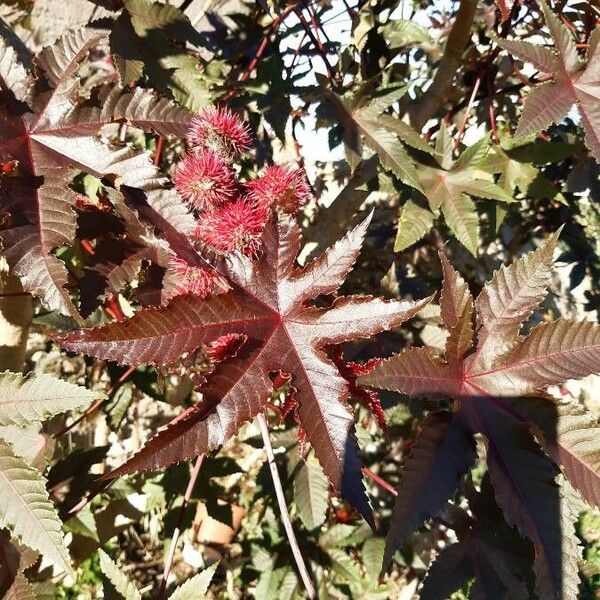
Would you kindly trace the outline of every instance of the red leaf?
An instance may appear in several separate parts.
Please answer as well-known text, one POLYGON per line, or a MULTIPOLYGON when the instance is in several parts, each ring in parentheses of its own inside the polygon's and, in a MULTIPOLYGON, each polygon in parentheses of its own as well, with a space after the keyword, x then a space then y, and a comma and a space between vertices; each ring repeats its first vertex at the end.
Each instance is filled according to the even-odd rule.
POLYGON ((559 124, 567 115, 572 106, 576 105, 581 117, 581 121, 585 134, 586 145, 596 160, 600 162, 600 112, 598 108, 598 88, 600 56, 599 46, 600 34, 600 27, 596 27, 589 39, 589 47, 585 62, 579 58, 575 41, 571 32, 549 8, 544 0, 538 0, 543 12, 546 23, 554 40, 556 53, 547 48, 527 42, 494 38, 497 44, 515 56, 532 63, 539 70, 552 74, 552 81, 539 84, 532 89, 526 97, 524 109, 515 134, 518 138, 546 128, 553 123, 559 124))
POLYGON ((226 334, 243 334, 249 338, 236 356, 218 369, 203 389, 203 400, 189 409, 160 432, 133 458, 114 472, 112 476, 165 466, 211 450, 235 435, 240 426, 263 409, 273 390, 270 372, 290 372, 297 402, 296 415, 325 472, 335 487, 372 523, 372 518, 362 482, 360 456, 354 433, 353 415, 348 403, 348 383, 322 349, 329 345, 368 337, 398 325, 415 315, 430 299, 415 302, 386 301, 376 298, 352 296, 339 298, 327 309, 305 304, 320 295, 333 293, 339 288, 358 256, 369 219, 350 232, 319 258, 302 269, 294 264, 301 242, 298 226, 288 216, 279 216, 279 222, 272 221, 264 232, 262 257, 254 262, 239 254, 227 259, 220 269, 231 281, 232 291, 209 299, 186 296, 177 298, 165 308, 140 311, 128 321, 76 332, 59 341, 67 349, 129 364, 152 363, 163 366, 226 334))
POLYGON ((79 318, 65 287, 68 275, 64 263, 51 254, 56 247, 72 243, 75 236, 76 217, 72 210, 77 198, 68 187, 78 169, 100 177, 110 174, 119 176, 119 183, 140 189, 150 207, 174 228, 191 231, 194 221, 174 191, 163 189, 166 179, 159 176, 148 155, 129 148, 112 149, 97 137, 102 126, 109 122, 123 121, 164 134, 184 135, 189 112, 142 89, 131 93, 109 83, 100 86, 92 98, 86 99, 79 95, 80 82, 76 76, 77 69, 92 47, 102 41, 103 35, 85 28, 65 35, 36 56, 37 72, 51 85, 49 91, 42 85, 33 85, 32 78, 13 56, 13 67, 3 60, 0 70, 1 87, 9 91, 0 107, 0 162, 18 161, 18 177, 5 178, 1 192, 3 204, 10 212, 17 225, 1 234, 7 259, 13 270, 22 280, 25 289, 40 297, 47 307, 79 318), (14 78, 18 66, 22 72, 21 78, 14 78))
MULTIPOLYGON (((547 410, 538 410, 543 400, 526 396, 540 396, 546 386, 600 372, 600 326, 590 322, 577 323, 561 320, 540 324, 524 336, 518 332, 543 299, 551 278, 552 258, 558 236, 554 234, 542 247, 496 272, 475 301, 477 313, 476 345, 462 343, 474 339, 470 331, 472 302, 465 283, 443 257, 444 287, 442 297, 442 317, 455 341, 447 344, 446 361, 428 348, 413 348, 384 361, 369 374, 359 378, 358 382, 415 396, 444 397, 454 399, 454 411, 471 432, 484 434, 488 447, 487 458, 498 501, 509 523, 534 542, 538 589, 544 597, 570 597, 576 587, 576 571, 577 549, 573 536, 561 550, 561 531, 571 531, 567 515, 563 523, 550 522, 552 494, 545 491, 554 484, 555 469, 537 447, 528 430, 533 423, 544 433, 538 436, 549 454, 560 462, 566 474, 588 501, 598 504, 598 495, 594 490, 600 483, 599 461, 600 443, 589 444, 593 431, 598 435, 598 426, 562 410, 547 398, 547 410), (457 326, 467 334, 455 335, 457 326)), ((390 537, 387 556, 391 557, 399 540, 390 537)))

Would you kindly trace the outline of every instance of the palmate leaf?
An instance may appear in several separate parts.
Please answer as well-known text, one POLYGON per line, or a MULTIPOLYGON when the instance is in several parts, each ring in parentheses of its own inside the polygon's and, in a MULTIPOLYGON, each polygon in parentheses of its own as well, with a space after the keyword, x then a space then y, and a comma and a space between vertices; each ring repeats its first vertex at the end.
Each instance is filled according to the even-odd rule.
POLYGON ((128 92, 110 84, 100 86, 92 98, 86 100, 78 96, 77 68, 92 47, 103 39, 101 35, 82 29, 65 35, 40 53, 35 60, 39 73, 46 78, 52 90, 44 92, 39 84, 27 99, 27 104, 16 102, 11 93, 22 95, 18 87, 12 90, 14 64, 9 71, 0 71, 0 80, 5 90, 0 107, 0 160, 18 160, 18 176, 4 179, 0 193, 3 206, 14 218, 10 228, 1 234, 6 257, 15 273, 20 277, 26 290, 40 297, 47 308, 78 317, 65 286, 68 278, 66 266, 51 253, 55 248, 72 243, 75 236, 76 218, 72 208, 76 197, 69 187, 76 169, 101 177, 110 174, 117 175, 119 184, 139 189, 152 214, 182 231, 193 228, 193 220, 175 192, 163 189, 166 179, 159 176, 148 155, 129 148, 112 149, 97 137, 101 127, 108 122, 126 121, 137 127, 152 129, 163 134, 184 135, 188 112, 184 109, 173 105, 147 91, 128 92))
MULTIPOLYGON (((498 183, 509 195, 515 195, 519 192, 526 197, 540 198, 562 202, 567 202, 561 193, 561 189, 546 177, 541 167, 549 163, 557 163, 576 152, 576 146, 559 142, 548 142, 535 139, 535 134, 522 138, 511 138, 501 135, 499 145, 493 145, 489 152, 479 165, 478 169, 491 175, 498 174, 498 183)), ((502 222, 504 215, 504 209, 497 204, 495 227, 497 231, 502 222)))
POLYGON ((6 528, 22 543, 39 552, 65 571, 71 573, 68 554, 61 531, 61 522, 53 505, 50 501, 45 486, 45 481, 38 471, 30 466, 14 454, 9 444, 0 439, 0 527, 6 528))
MULTIPOLYGON (((540 324, 523 337, 518 331, 542 300, 550 280, 553 254, 558 234, 552 236, 540 248, 498 271, 476 299, 476 346, 458 355, 462 358, 445 361, 426 348, 408 350, 384 362, 358 381, 415 396, 446 397, 455 400, 456 419, 464 419, 466 430, 483 434, 486 440, 488 465, 495 486, 496 498, 508 521, 534 543, 537 583, 544 597, 572 597, 577 586, 575 565, 578 552, 572 525, 574 517, 562 502, 554 480, 557 472, 530 437, 529 427, 538 435, 543 446, 587 500, 597 505, 600 480, 597 444, 591 439, 600 432, 597 423, 560 409, 553 400, 540 398, 544 387, 600 371, 600 326, 587 322, 577 323, 561 320, 540 324)), ((443 304, 447 307, 464 306, 466 289, 463 281, 444 263, 443 304)), ((445 308, 441 315, 451 332, 457 328, 457 308, 445 308)), ((398 541, 391 537, 388 557, 398 541)), ((471 306, 467 295, 466 306, 471 306)))
POLYGON ((298 471, 294 479, 294 499, 300 518, 307 529, 313 529, 323 524, 325 519, 329 501, 329 486, 327 478, 324 474, 320 465, 312 455, 309 455, 306 460, 302 461, 299 466, 298 471))
POLYGON ((100 569, 114 587, 117 593, 125 600, 142 600, 142 595, 135 586, 104 551, 99 548, 98 553, 100 561, 100 569))
POLYGON ((357 259, 369 218, 304 268, 296 268, 295 261, 301 242, 299 228, 290 218, 281 215, 278 222, 272 221, 265 231, 261 258, 254 262, 239 256, 228 260, 221 269, 231 282, 232 291, 204 300, 190 296, 180 296, 163 309, 141 311, 128 321, 72 333, 59 341, 65 349, 133 365, 148 363, 166 365, 223 335, 234 333, 247 336, 248 340, 236 356, 214 374, 202 389, 203 400, 184 412, 146 444, 142 450, 111 475, 116 476, 165 466, 207 452, 224 443, 261 410, 273 391, 269 372, 280 371, 292 374, 298 404, 297 415, 325 473, 333 485, 371 522, 372 518, 362 482, 360 457, 354 433, 353 415, 348 403, 348 385, 323 350, 324 346, 367 337, 399 325, 414 315, 430 301, 384 301, 378 298, 354 296, 340 297, 328 308, 311 307, 307 302, 321 295, 335 293, 357 259))
POLYGON ((384 110, 403 96, 407 90, 404 86, 395 86, 377 96, 367 105, 360 105, 360 98, 341 98, 325 89, 336 118, 344 126, 343 137, 348 161, 354 170, 363 158, 364 144, 377 154, 382 166, 394 174, 404 183, 421 191, 421 187, 414 164, 400 141, 423 150, 429 148, 422 138, 411 127, 388 115, 380 115, 384 110), (391 126, 390 120, 396 122, 391 126))
POLYGON ((573 105, 577 105, 585 135, 585 141, 592 155, 600 162, 600 49, 598 43, 600 39, 600 27, 596 28, 590 36, 586 60, 584 61, 579 58, 574 39, 570 32, 549 8, 544 0, 538 0, 555 44, 554 51, 528 42, 506 40, 493 37, 497 44, 509 52, 525 61, 530 62, 540 71, 553 74, 552 81, 539 84, 530 91, 525 100, 525 106, 515 134, 517 138, 547 128, 550 124, 562 121, 573 105))
POLYGON ((407 210, 407 216, 401 215, 395 245, 395 251, 403 250, 419 240, 429 230, 428 226, 441 211, 447 224, 458 240, 475 256, 477 250, 479 233, 479 221, 474 202, 469 197, 484 198, 506 203, 514 202, 513 197, 502 188, 491 181, 482 177, 479 167, 489 148, 489 140, 485 138, 465 149, 455 162, 452 157, 452 141, 443 121, 436 139, 435 158, 436 164, 419 164, 417 169, 418 179, 426 202, 408 200, 402 210, 407 210))
POLYGON ((168 600, 193 600, 196 598, 204 598, 208 591, 211 582, 217 567, 218 567, 218 563, 214 563, 214 564, 192 577, 180 586, 170 595, 168 600))
POLYGON ((475 461, 476 455, 474 441, 464 427, 455 423, 447 414, 433 414, 424 420, 409 457, 406 462, 398 488, 398 496, 391 522, 383 564, 390 564, 396 549, 408 535, 427 519, 441 510, 449 497, 453 496, 457 488, 460 477, 470 469, 475 461))
POLYGON ((186 42, 200 42, 199 35, 192 26, 187 16, 176 7, 151 0, 126 0, 123 4, 123 9, 113 26, 110 37, 110 44, 117 68, 124 83, 129 84, 138 80, 145 73, 155 89, 168 95, 194 113, 211 102, 211 95, 206 81, 197 67, 198 60, 184 50, 186 42))
POLYGON ((95 399, 103 397, 101 393, 90 391, 83 387, 66 382, 45 374, 24 376, 20 374, 8 372, 0 373, 0 426, 9 425, 17 425, 22 426, 26 424, 40 422, 59 413, 77 409, 90 403, 95 399))

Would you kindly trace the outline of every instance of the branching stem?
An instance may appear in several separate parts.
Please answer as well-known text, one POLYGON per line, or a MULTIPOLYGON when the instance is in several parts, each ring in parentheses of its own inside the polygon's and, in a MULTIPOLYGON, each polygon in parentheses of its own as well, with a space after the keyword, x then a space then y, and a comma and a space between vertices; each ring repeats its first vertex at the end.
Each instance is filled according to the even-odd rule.
MULTIPOLYGON (((93 415, 105 404, 107 400, 103 398, 97 400, 89 406, 83 414, 61 430, 53 435, 55 439, 63 436, 74 428, 80 423, 93 415)), ((115 384, 109 388, 106 393, 107 398, 111 399, 124 382, 132 375, 136 368, 132 366, 127 369, 119 378, 115 384)))
POLYGON ((317 596, 315 588, 310 577, 299 547, 292 525, 276 463, 274 454, 270 439, 268 425, 264 413, 260 412, 257 417, 261 433, 274 486, 283 524, 299 573, 308 596, 312 600, 316 600, 317 596))
POLYGON ((410 108, 411 123, 417 131, 421 130, 426 123, 446 101, 463 54, 468 42, 478 0, 461 0, 452 28, 448 36, 444 53, 432 82, 423 97, 418 99, 410 108))
POLYGON ((160 586, 156 596, 157 600, 164 600, 168 581, 168 577, 173 563, 174 557, 186 512, 204 460, 204 454, 200 454, 197 458, 187 486, 179 513, 178 518, 173 534, 171 543, 169 549, 169 553, 165 563, 160 586))

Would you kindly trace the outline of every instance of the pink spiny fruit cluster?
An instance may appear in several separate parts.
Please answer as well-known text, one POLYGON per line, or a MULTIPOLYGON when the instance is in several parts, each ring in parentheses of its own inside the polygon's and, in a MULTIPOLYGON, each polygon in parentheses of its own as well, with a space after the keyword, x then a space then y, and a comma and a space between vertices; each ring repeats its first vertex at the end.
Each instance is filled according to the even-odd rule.
POLYGON ((211 150, 226 159, 232 160, 249 149, 252 142, 251 134, 247 124, 242 121, 240 117, 227 108, 221 107, 208 107, 190 121, 189 136, 193 143, 204 150, 211 150))
POLYGON ((274 206, 289 214, 294 214, 310 199, 311 191, 305 176, 302 170, 285 165, 271 165, 265 168, 261 177, 246 183, 249 198, 258 203, 268 206, 274 206))
POLYGON ((185 294, 193 294, 205 298, 215 293, 220 289, 226 289, 223 285, 221 277, 216 271, 201 267, 190 265, 183 259, 175 255, 169 258, 168 268, 176 277, 177 281, 177 285, 169 291, 167 299, 169 300, 175 296, 185 294))
MULTIPOLYGON (((238 115, 223 107, 209 107, 191 119, 188 135, 193 147, 177 166, 173 176, 175 188, 196 216, 197 223, 192 240, 222 254, 241 252, 252 258, 258 253, 263 229, 272 211, 279 210, 291 214, 295 214, 310 197, 310 188, 302 170, 288 166, 267 166, 259 178, 240 184, 236 179, 234 161, 239 158, 251 147, 252 139, 248 126, 238 115)), ((220 276, 206 268, 191 266, 181 259, 173 257, 170 271, 177 276, 178 284, 169 296, 190 293, 204 297, 220 292, 220 276)))
POLYGON ((202 210, 221 205, 236 194, 236 185, 233 171, 229 165, 217 154, 210 150, 190 152, 178 165, 175 171, 174 178, 175 187, 179 193, 193 209, 202 210))

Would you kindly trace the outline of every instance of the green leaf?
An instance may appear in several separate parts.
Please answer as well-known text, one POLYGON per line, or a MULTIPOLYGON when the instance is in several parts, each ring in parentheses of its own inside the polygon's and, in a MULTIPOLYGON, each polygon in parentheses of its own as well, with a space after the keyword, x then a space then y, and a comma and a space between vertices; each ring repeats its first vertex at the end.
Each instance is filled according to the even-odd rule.
POLYGON ((475 143, 467 147, 463 151, 452 167, 452 171, 456 172, 470 169, 478 165, 486 156, 490 148, 490 143, 489 136, 484 136, 475 143))
POLYGON ((366 145, 378 155, 381 163, 384 168, 390 171, 395 175, 404 183, 420 191, 422 191, 417 172, 412 160, 407 153, 395 134, 382 128, 377 122, 364 118, 359 114, 355 116, 355 120, 364 136, 366 145))
POLYGON ((121 595, 124 600, 142 600, 142 596, 135 586, 126 576, 105 552, 100 548, 98 552, 100 560, 100 569, 114 587, 117 593, 121 595))
POLYGON ((122 80, 126 84, 136 81, 145 73, 150 80, 154 88, 168 95, 184 106, 195 112, 210 103, 212 98, 205 77, 198 68, 198 60, 180 47, 187 42, 200 44, 201 40, 184 13, 174 6, 149 0, 127 0, 124 4, 124 10, 115 22, 110 35, 110 44, 116 65, 122 80))
POLYGON ((343 548, 354 545, 358 545, 366 540, 372 533, 368 526, 360 526, 338 523, 330 527, 319 539, 319 545, 323 548, 327 549, 334 548, 343 548))
POLYGON ((45 374, 31 374, 27 376, 6 371, 0 374, 0 425, 22 425, 41 422, 48 418, 60 413, 80 408, 87 405, 95 399, 105 397, 102 393, 88 390, 83 387, 66 382, 45 374))
POLYGON ((469 251, 472 255, 476 256, 479 239, 479 224, 478 217, 474 202, 470 198, 464 194, 458 194, 455 196, 448 196, 443 204, 441 208, 446 222, 456 237, 469 251))
POLYGON ((392 49, 400 48, 411 45, 430 42, 431 38, 427 30, 417 23, 410 20, 401 19, 390 21, 383 29, 384 38, 392 49))
POLYGON ((430 210, 424 208, 409 199, 403 207, 400 216, 394 247, 394 252, 399 252, 407 248, 422 238, 431 228, 433 224, 435 216, 430 210))
POLYGON ((385 538, 373 537, 366 540, 362 549, 362 561, 369 577, 371 579, 376 582, 382 569, 383 560, 383 556, 385 548, 385 538))
POLYGON ((384 114, 376 117, 375 122, 385 129, 392 131, 406 144, 416 149, 434 155, 434 149, 408 124, 397 118, 384 114))
POLYGON ((452 166, 453 142, 446 124, 445 121, 441 121, 439 130, 435 140, 435 152, 437 156, 436 159, 439 165, 445 170, 449 170, 452 166))
POLYGON ((68 573, 72 573, 68 554, 61 530, 61 522, 45 488, 45 480, 40 473, 14 454, 10 446, 0 439, 0 527, 5 527, 22 543, 39 552, 68 573))
POLYGON ((330 101, 327 105, 334 117, 343 127, 343 135, 346 154, 347 159, 352 169, 356 168, 360 163, 363 157, 363 141, 374 152, 378 155, 381 165, 395 175, 404 183, 422 191, 414 164, 396 134, 382 127, 377 121, 378 115, 392 102, 404 92, 404 87, 399 87, 373 101, 369 105, 357 108, 358 102, 355 95, 347 97, 340 97, 330 92, 327 88, 322 89, 330 101))
POLYGON ((362 578, 362 576, 359 563, 346 552, 340 549, 332 548, 327 552, 332 563, 332 568, 335 573, 339 577, 345 582, 360 586, 362 578))
POLYGON ((12 449, 16 456, 24 459, 28 465, 41 469, 46 466, 46 456, 51 455, 53 448, 53 443, 50 437, 40 432, 41 426, 35 423, 22 427, 16 425, 0 426, 0 438, 11 445, 12 449))
POLYGON ((508 193, 513 193, 518 189, 523 193, 527 193, 530 185, 540 172, 531 164, 520 162, 512 158, 503 150, 499 146, 495 146, 478 166, 483 171, 492 174, 500 173, 500 177, 498 181, 499 185, 508 193))
POLYGON ((280 585, 278 600, 291 600, 299 594, 301 589, 299 580, 294 570, 290 568, 285 575, 280 585))
POLYGON ((407 92, 409 86, 394 84, 389 86, 384 86, 375 91, 367 104, 359 108, 356 112, 362 114, 366 118, 375 118, 392 105, 399 101, 407 92))
POLYGON ((208 592, 209 587, 219 563, 217 562, 189 579, 183 584, 177 588, 169 598, 169 600, 194 600, 198 598, 204 598, 208 592))
POLYGON ((99 543, 99 539, 98 535, 96 522, 93 514, 89 506, 88 505, 65 523, 65 527, 70 531, 74 533, 91 539, 99 543))
MULTIPOLYGON (((452 157, 452 139, 443 121, 436 137, 435 150, 436 167, 429 164, 418 164, 417 171, 420 183, 431 210, 435 212, 441 209, 447 223, 460 242, 474 255, 477 251, 479 226, 477 214, 472 201, 467 195, 510 203, 515 201, 511 194, 491 180, 490 174, 479 166, 484 160, 491 144, 487 136, 471 146, 466 148, 454 163, 452 157)), ((418 217, 415 221, 419 228, 409 224, 413 237, 425 229, 426 220, 418 217)), ((494 166, 501 170, 500 163, 489 162, 488 169, 494 166)), ((427 213, 420 213, 424 218, 427 213)))
POLYGON ((213 96, 209 90, 207 83, 197 69, 177 69, 171 76, 171 83, 169 87, 174 100, 194 113, 196 113, 213 102, 213 96))
POLYGON ((289 567, 285 567, 273 568, 272 567, 265 570, 260 574, 256 588, 255 597, 266 600, 278 600, 280 587, 287 571, 289 567))
POLYGON ((307 529, 313 529, 321 525, 325 520, 328 504, 328 499, 329 487, 328 480, 316 458, 311 454, 300 465, 294 480, 294 500, 296 504, 300 518, 307 529))
POLYGON ((515 202, 513 196, 493 182, 482 179, 476 178, 470 173, 463 176, 457 177, 452 182, 456 188, 472 196, 494 200, 509 203, 515 202))
POLYGON ((104 411, 106 413, 108 422, 111 428, 116 431, 120 426, 133 399, 133 385, 130 383, 126 383, 120 387, 111 399, 109 403, 105 406, 104 411))

